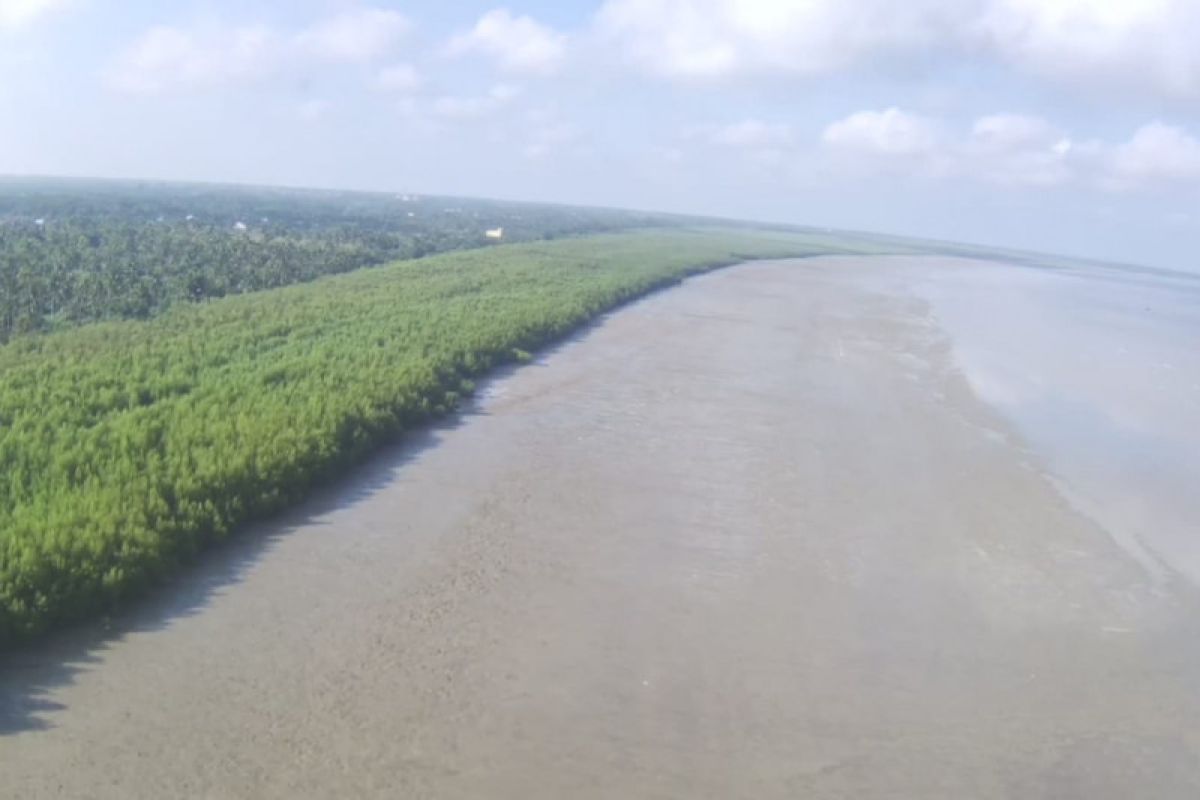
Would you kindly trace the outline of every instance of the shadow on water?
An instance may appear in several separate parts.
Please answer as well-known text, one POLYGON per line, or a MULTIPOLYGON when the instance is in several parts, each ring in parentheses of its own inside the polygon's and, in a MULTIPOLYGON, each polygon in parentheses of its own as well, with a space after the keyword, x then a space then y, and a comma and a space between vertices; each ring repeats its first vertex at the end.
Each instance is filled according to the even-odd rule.
POLYGON ((179 620, 199 614, 224 591, 241 582, 254 565, 270 553, 281 538, 331 513, 362 503, 396 480, 402 470, 440 443, 445 436, 472 417, 488 416, 484 408, 490 389, 519 370, 542 367, 546 359, 604 325, 611 315, 606 313, 539 351, 531 362, 498 367, 479 379, 474 396, 448 417, 406 434, 395 443, 387 444, 345 476, 316 489, 307 500, 267 521, 248 525, 225 542, 206 551, 165 585, 134 601, 109 618, 72 627, 0 655, 0 737, 54 728, 51 717, 67 708, 52 697, 56 689, 72 684, 77 676, 101 665, 105 651, 129 636, 166 629, 179 620))

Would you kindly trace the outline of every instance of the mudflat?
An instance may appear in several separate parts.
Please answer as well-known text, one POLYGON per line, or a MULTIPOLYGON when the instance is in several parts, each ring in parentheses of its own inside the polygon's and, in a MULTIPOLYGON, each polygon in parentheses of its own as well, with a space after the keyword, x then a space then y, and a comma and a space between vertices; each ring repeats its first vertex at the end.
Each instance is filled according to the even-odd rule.
POLYGON ((245 534, 160 596, 104 629, 76 632, 0 659, 0 796, 27 798, 299 797, 576 798, 1194 798, 1200 796, 1200 597, 1171 568, 1150 569, 1066 498, 1021 433, 975 395, 927 301, 893 274, 884 282, 861 277, 893 268, 890 259, 824 258, 747 264, 703 276, 630 306, 537 362, 492 382, 457 423, 419 435, 282 521, 245 534))

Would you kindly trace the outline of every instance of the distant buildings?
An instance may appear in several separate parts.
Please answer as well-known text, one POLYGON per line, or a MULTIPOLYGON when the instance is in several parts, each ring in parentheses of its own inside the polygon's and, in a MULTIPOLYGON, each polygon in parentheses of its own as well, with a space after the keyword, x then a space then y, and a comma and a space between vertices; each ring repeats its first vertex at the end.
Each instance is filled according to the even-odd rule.
POLYGON ((498 227, 493 229, 487 229, 485 232, 485 237, 490 240, 503 240, 503 227, 498 227))

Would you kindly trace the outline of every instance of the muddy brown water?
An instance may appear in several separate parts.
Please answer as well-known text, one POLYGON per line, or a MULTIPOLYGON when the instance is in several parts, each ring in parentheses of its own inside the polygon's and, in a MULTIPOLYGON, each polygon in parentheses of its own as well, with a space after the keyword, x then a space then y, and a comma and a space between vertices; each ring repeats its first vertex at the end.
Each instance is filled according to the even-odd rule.
POLYGON ((1017 430, 974 395, 925 299, 894 281, 862 281, 855 271, 891 269, 889 260, 825 258, 748 264, 710 274, 628 307, 537 362, 492 382, 458 423, 422 434, 271 527, 252 531, 107 630, 78 631, 0 660, 0 796, 18 798, 394 798, 1196 798, 1200 788, 1200 600, 1182 577, 1149 570, 1064 496, 1017 430))

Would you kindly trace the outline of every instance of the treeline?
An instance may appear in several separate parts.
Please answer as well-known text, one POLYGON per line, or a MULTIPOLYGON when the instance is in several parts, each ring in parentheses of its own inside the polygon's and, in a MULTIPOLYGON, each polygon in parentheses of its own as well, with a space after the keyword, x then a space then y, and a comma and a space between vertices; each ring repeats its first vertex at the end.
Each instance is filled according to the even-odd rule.
POLYGON ((302 498, 313 485, 405 431, 453 408, 473 388, 472 378, 558 337, 617 304, 694 272, 749 256, 785 256, 823 250, 802 237, 680 230, 621 234, 460 252, 197 305, 181 306, 151 320, 100 323, 45 336, 20 338, 0 348, 0 643, 28 636, 52 625, 103 612, 119 600, 165 579, 204 547, 229 535, 239 525, 302 498))
POLYGON ((505 241, 516 242, 675 223, 671 218, 632 212, 409 195, 144 183, 0 178, 0 343, 18 334, 58 329, 96 320, 153 317, 175 304, 279 287, 372 265, 483 245, 487 228, 503 227, 505 241))

